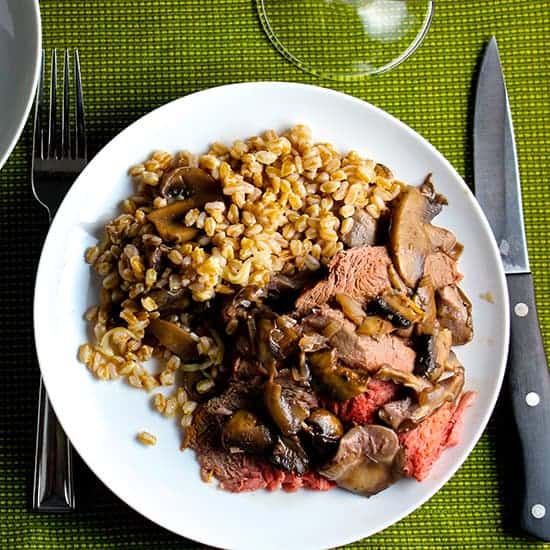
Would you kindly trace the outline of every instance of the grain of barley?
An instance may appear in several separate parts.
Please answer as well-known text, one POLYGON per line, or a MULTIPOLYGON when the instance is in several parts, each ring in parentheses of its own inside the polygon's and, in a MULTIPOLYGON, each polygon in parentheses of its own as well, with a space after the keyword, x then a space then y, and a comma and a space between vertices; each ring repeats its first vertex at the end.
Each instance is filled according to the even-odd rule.
POLYGON ((201 394, 207 393, 209 391, 213 388, 215 384, 213 380, 206 379, 198 382, 196 386, 197 392, 201 394))
POLYGON ((183 387, 179 387, 176 393, 176 398, 177 402, 180 407, 188 400, 188 396, 186 391, 183 387))
POLYGON ((191 414, 194 412, 198 405, 198 403, 194 401, 190 400, 188 400, 183 404, 182 409, 183 413, 186 414, 191 414))
POLYGON ((161 385, 166 386, 170 386, 174 384, 175 380, 175 376, 174 371, 170 370, 165 370, 161 372, 159 377, 161 385))
POLYGON ((146 431, 142 431, 137 434, 137 439, 143 444, 147 446, 153 446, 156 444, 157 440, 156 436, 146 431))
POLYGON ((160 393, 158 393, 154 395, 153 402, 154 407, 159 413, 163 413, 165 409, 166 405, 166 399, 164 395, 160 393))
POLYGON ((154 186, 158 185, 159 181, 159 177, 156 173, 147 171, 146 171, 141 174, 141 182, 149 186, 154 186))
POLYGON ((344 219, 341 225, 340 230, 341 235, 345 235, 350 232, 354 224, 354 220, 351 218, 347 218, 345 219, 344 219))
POLYGON ((164 415, 168 417, 171 417, 175 415, 177 408, 177 401, 175 397, 171 397, 166 400, 166 405, 164 411, 164 415))
POLYGON ((181 419, 180 422, 180 426, 183 428, 187 428, 192 425, 193 420, 193 416, 189 414, 184 414, 181 419))

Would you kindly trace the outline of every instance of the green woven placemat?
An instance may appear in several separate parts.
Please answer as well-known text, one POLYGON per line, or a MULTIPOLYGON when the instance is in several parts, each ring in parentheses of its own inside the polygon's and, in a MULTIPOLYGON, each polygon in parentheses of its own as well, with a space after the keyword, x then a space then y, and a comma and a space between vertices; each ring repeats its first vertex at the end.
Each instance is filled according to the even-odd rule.
MULTIPOLYGON (((438 0, 433 24, 426 41, 410 60, 387 74, 350 83, 333 83, 303 73, 283 59, 265 38, 258 21, 253 0, 41 0, 45 48, 79 47, 81 53, 90 142, 96 149, 141 115, 171 99, 205 88, 230 82, 260 80, 286 80, 307 82, 332 87, 367 100, 397 116, 431 141, 471 183, 470 133, 472 77, 482 48, 490 34, 498 37, 513 112, 522 178, 527 235, 544 338, 550 343, 550 275, 547 268, 550 213, 550 139, 550 57, 547 37, 550 32, 550 11, 547 0, 438 0)), ((85 469, 79 475, 80 510, 72 514, 43 516, 29 512, 38 372, 33 350, 31 306, 34 274, 46 225, 44 214, 32 200, 29 183, 30 135, 29 127, 0 175, 0 206, 2 257, 0 342, 2 347, 0 398, 0 548, 195 548, 199 546, 160 529, 125 506, 85 469)), ((542 543, 530 542, 508 526, 518 473, 510 457, 510 427, 504 406, 499 407, 481 441, 455 477, 422 508, 382 533, 351 546, 358 548, 542 548, 542 543)))

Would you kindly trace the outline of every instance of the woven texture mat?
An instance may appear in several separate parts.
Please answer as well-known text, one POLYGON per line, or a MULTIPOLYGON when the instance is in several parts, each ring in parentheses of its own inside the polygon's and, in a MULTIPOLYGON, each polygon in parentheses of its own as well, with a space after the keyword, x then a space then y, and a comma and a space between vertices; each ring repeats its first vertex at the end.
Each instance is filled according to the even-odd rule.
MULTIPOLYGON (((472 78, 484 43, 494 33, 498 37, 514 118, 523 188, 526 228, 544 338, 550 344, 550 273, 548 269, 550 206, 550 68, 550 11, 547 0, 438 0, 433 24, 425 42, 409 61, 388 73, 350 83, 334 83, 308 75, 287 62, 269 43, 259 24, 253 0, 41 0, 45 48, 79 47, 81 54, 90 142, 97 149, 130 123, 152 109, 182 95, 213 86, 238 81, 271 80, 301 81, 331 87, 364 99, 392 113, 426 137, 452 162, 469 184, 472 180, 471 145, 472 78)), ((0 336, 2 347, 0 398, 0 548, 195 548, 199 546, 158 528, 125 506, 85 469, 79 472, 80 511, 66 515, 41 516, 28 511, 32 473, 38 370, 33 348, 31 312, 34 274, 47 225, 44 213, 32 200, 29 181, 31 135, 29 126, 0 175, 0 206, 2 259, 0 336)), ((510 427, 505 406, 501 402, 487 430, 466 463, 446 486, 420 509, 386 531, 352 546, 356 548, 539 548, 545 545, 529 541, 508 525, 518 473, 510 459, 510 427)))

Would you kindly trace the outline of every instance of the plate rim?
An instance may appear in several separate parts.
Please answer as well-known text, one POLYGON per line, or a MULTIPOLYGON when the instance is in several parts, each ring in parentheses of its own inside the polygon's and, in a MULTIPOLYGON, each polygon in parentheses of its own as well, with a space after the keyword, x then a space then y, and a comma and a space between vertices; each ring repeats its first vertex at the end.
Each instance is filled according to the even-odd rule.
MULTIPOLYGON (((120 141, 145 119, 155 116, 157 112, 175 104, 192 100, 195 96, 222 93, 226 89, 269 86, 298 88, 315 93, 323 93, 374 111, 377 115, 389 120, 417 140, 442 162, 445 167, 451 172, 464 192, 470 205, 475 211, 489 238, 490 245, 495 255, 499 258, 498 247, 488 221, 475 197, 463 178, 451 163, 440 151, 418 132, 390 113, 367 101, 345 93, 317 85, 283 81, 254 81, 226 84, 208 88, 177 98, 157 107, 134 121, 115 136, 98 152, 85 169, 85 172, 91 164, 100 161, 104 151, 120 141)), ((505 373, 508 354, 510 325, 509 295, 503 291, 504 327, 502 360, 498 369, 496 383, 484 417, 478 422, 471 441, 462 451, 455 465, 446 470, 436 487, 402 512, 385 521, 381 521, 375 529, 359 537, 366 538, 382 531, 400 521, 422 506, 444 487, 468 458, 480 439, 494 410, 502 385, 505 373)), ((73 446, 79 455, 97 477, 103 483, 127 505, 143 516, 163 528, 179 536, 189 538, 203 544, 212 544, 204 529, 188 534, 182 530, 178 531, 160 518, 151 519, 143 509, 139 502, 130 504, 128 500, 104 482, 102 477, 78 451, 78 446, 73 446)), ((44 376, 41 358, 42 347, 37 336, 38 291, 45 267, 47 252, 50 246, 52 231, 56 224, 56 219, 54 218, 41 252, 35 280, 33 306, 33 334, 40 369, 47 390, 49 375, 44 376)), ((339 546, 360 540, 355 533, 347 537, 342 536, 330 542, 330 546, 339 546)), ((506 281, 502 264, 498 263, 496 276, 505 291, 506 281)), ((77 191, 74 183, 63 202, 77 191)), ((56 404, 52 402, 52 406, 57 415, 56 404)), ((65 429, 63 420, 59 418, 61 426, 65 429)))
POLYGON ((33 59, 35 64, 32 85, 29 91, 26 100, 26 105, 16 130, 3 154, 0 151, 0 170, 1 170, 13 151, 21 136, 29 116, 34 100, 40 72, 40 65, 42 42, 42 27, 39 0, 31 0, 34 10, 33 10, 37 41, 35 54, 33 59))

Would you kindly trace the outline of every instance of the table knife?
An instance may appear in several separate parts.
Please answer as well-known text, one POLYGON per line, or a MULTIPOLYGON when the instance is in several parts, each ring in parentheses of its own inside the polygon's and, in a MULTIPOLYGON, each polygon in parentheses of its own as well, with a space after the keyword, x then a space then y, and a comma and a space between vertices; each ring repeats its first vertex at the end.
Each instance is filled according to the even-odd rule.
POLYGON ((510 387, 511 407, 517 428, 523 457, 524 490, 519 521, 523 530, 540 539, 550 542, 550 378, 536 310, 533 281, 529 265, 522 211, 520 182, 515 142, 510 108, 496 39, 492 37, 488 44, 482 60, 476 91, 473 135, 474 143, 474 179, 476 196, 492 228, 500 253, 506 276, 510 301, 511 329, 507 377, 510 387))

